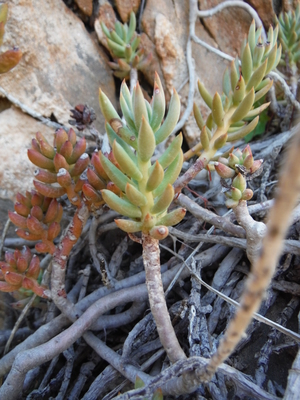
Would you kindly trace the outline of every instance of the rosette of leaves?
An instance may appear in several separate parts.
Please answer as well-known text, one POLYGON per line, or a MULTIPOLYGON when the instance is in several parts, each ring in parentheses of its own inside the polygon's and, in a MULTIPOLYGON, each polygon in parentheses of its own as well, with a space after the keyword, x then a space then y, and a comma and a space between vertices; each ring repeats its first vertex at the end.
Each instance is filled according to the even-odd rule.
POLYGON ((96 119, 96 117, 95 112, 93 108, 88 106, 88 105, 79 104, 75 106, 75 108, 71 110, 71 118, 75 118, 68 121, 70 125, 74 126, 80 131, 82 131, 88 127, 90 127, 92 124, 96 119))
POLYGON ((17 194, 16 199, 17 200, 14 206, 15 212, 9 211, 9 218, 18 228, 16 231, 17 235, 24 239, 34 241, 41 241, 35 245, 36 250, 42 253, 49 252, 50 254, 54 254, 56 248, 53 242, 60 232, 60 223, 63 213, 63 209, 60 203, 55 199, 53 199, 42 195, 34 190, 30 192, 27 191, 25 196, 19 193, 17 194))
POLYGON ((127 23, 121 24, 118 20, 115 24, 115 29, 110 31, 102 21, 101 24, 102 30, 106 37, 107 41, 107 45, 115 62, 109 62, 110 67, 113 69, 115 76, 122 79, 128 77, 132 68, 140 69, 146 66, 150 61, 152 57, 150 52, 145 58, 144 52, 146 51, 140 45, 141 38, 136 32, 136 18, 134 12, 131 12, 130 17, 129 26, 127 23))
POLYGON ((36 135, 36 139, 32 139, 32 148, 28 150, 28 157, 32 163, 38 167, 35 174, 34 186, 38 192, 47 197, 54 198, 58 198, 66 194, 70 202, 76 206, 80 206, 81 202, 81 189, 85 181, 79 177, 86 169, 90 160, 88 154, 85 153, 86 147, 86 141, 84 137, 77 141, 76 133, 71 128, 68 133, 62 129, 58 129, 55 134, 53 146, 49 144, 45 137, 39 131, 36 135))
MULTIPOLYGON (((200 142, 193 150, 200 153, 200 159, 202 162, 202 167, 206 167, 207 163, 212 159, 216 152, 224 146, 226 142, 231 142, 243 138, 255 128, 259 120, 259 115, 270 103, 264 103, 256 107, 258 101, 269 91, 273 83, 266 75, 278 65, 281 55, 281 46, 277 47, 278 25, 274 30, 270 26, 267 42, 263 43, 261 32, 261 28, 255 29, 255 22, 253 21, 249 30, 248 36, 242 44, 241 51, 241 60, 239 64, 238 59, 232 61, 230 67, 226 69, 223 78, 223 92, 221 96, 217 91, 213 97, 210 94, 202 83, 198 81, 198 88, 201 96, 211 111, 205 122, 198 107, 194 104, 194 115, 197 123, 201 131, 200 138, 200 142)), ((189 155, 195 154, 189 151, 189 155)))
MULTIPOLYGON (((17 48, 13 48, 13 49, 8 50, 0 54, 0 74, 6 73, 7 72, 14 68, 19 62, 20 61, 22 56, 22 52, 17 48)), ((5 31, 5 25, 7 21, 8 9, 8 8, 7 4, 0 4, 0 47, 3 43, 3 38, 5 31)))
POLYGON ((297 69, 296 65, 300 59, 300 5, 298 4, 295 11, 292 10, 286 13, 281 13, 276 20, 279 26, 279 35, 278 33, 279 40, 282 46, 282 58, 280 64, 293 69, 297 69))
POLYGON ((228 158, 220 157, 218 161, 214 163, 215 170, 224 181, 230 179, 230 185, 224 184, 227 188, 224 195, 228 198, 225 203, 228 208, 233 208, 237 206, 241 200, 250 200, 253 196, 252 190, 247 187, 246 175, 252 175, 261 167, 263 160, 254 160, 250 146, 248 144, 242 152, 238 149, 229 154, 228 158))
POLYGON ((141 231, 146 234, 150 234, 154 239, 164 239, 168 234, 167 226, 174 225, 181 221, 185 214, 185 210, 180 208, 168 213, 167 211, 174 197, 174 190, 172 185, 180 173, 183 160, 183 155, 181 150, 182 138, 181 134, 174 139, 164 153, 155 162, 151 162, 156 146, 168 137, 173 130, 178 120, 180 111, 180 103, 178 95, 174 89, 170 103, 168 113, 163 123, 165 111, 165 99, 162 86, 157 73, 155 79, 153 96, 151 104, 145 99, 138 83, 131 94, 125 82, 121 83, 120 104, 126 123, 123 123, 107 96, 100 90, 100 106, 106 121, 106 130, 118 167, 100 152, 99 157, 100 162, 106 174, 119 190, 119 195, 108 189, 102 189, 101 194, 108 206, 129 219, 117 219, 116 223, 124 231, 130 233, 141 231))
POLYGON ((30 290, 41 297, 47 297, 44 293, 45 288, 38 283, 40 272, 40 264, 39 259, 36 255, 32 255, 30 249, 25 246, 22 250, 15 250, 14 253, 8 252, 5 253, 5 262, 0 261, 0 291, 5 292, 12 292, 24 289, 26 290, 30 290))

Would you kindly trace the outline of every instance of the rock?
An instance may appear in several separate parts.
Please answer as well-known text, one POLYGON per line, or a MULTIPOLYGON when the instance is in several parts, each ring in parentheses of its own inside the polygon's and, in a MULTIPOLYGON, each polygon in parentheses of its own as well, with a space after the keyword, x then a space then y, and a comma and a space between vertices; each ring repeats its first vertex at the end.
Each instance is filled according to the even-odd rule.
POLYGON ((93 11, 93 0, 75 0, 75 1, 79 8, 85 15, 89 17, 92 15, 93 11))
MULTIPOLYGON (((164 1, 158 1, 148 0, 143 16, 142 23, 144 32, 155 45, 155 49, 160 61, 163 76, 166 88, 170 97, 173 87, 177 88, 187 79, 188 73, 186 60, 184 55, 185 51, 188 29, 186 24, 188 16, 182 9, 183 8, 188 12, 188 5, 181 4, 181 2, 174 3, 170 0, 164 1)), ((153 66, 151 64, 149 68, 154 76, 153 66)))
POLYGON ((262 21, 264 25, 266 30, 268 29, 270 25, 274 26, 275 24, 275 13, 273 7, 273 0, 264 0, 263 2, 259 0, 249 0, 249 4, 256 10, 262 21))
MULTIPOLYGON (((152 54, 152 58, 150 64, 143 68, 141 68, 141 72, 142 72, 145 78, 150 85, 153 86, 154 82, 154 74, 156 71, 159 75, 163 85, 165 87, 164 79, 162 70, 159 56, 158 55, 156 50, 155 45, 144 32, 142 33, 141 34, 141 44, 143 48, 144 46, 145 51, 145 55, 149 54, 150 53, 152 54)), ((166 93, 166 97, 169 98, 169 97, 166 93)))
POLYGON ((97 116, 96 127, 104 131, 104 119, 100 111, 98 100, 98 90, 100 86, 112 101, 116 105, 114 80, 110 69, 107 64, 107 57, 103 50, 93 41, 82 23, 65 5, 62 0, 11 0, 9 4, 9 17, 4 38, 4 43, 7 47, 18 46, 23 52, 23 58, 16 68, 0 77, 0 85, 9 93, 23 103, 43 115, 48 117, 52 116, 65 125, 69 118, 69 110, 79 103, 86 103, 95 109, 97 116))
MULTIPOLYGON (((188 2, 174 2, 170 0, 163 1, 155 0, 148 0, 147 4, 143 17, 142 23, 145 34, 154 43, 156 52, 157 52, 163 76, 162 82, 170 96, 173 86, 179 92, 181 99, 181 108, 183 113, 187 105, 188 93, 188 67, 186 57, 186 48, 189 30, 189 6, 188 2)), ((226 66, 228 62, 198 44, 192 42, 192 54, 195 64, 195 76, 203 82, 209 91, 213 94, 217 91, 222 92, 222 77, 226 66)), ((200 133, 198 128, 192 115, 191 115, 184 130, 185 138, 190 146, 198 142, 200 133)), ((195 34, 202 40, 214 47, 218 47, 216 43, 211 37, 200 21, 196 21, 195 34)), ((195 87, 195 95, 194 99, 205 116, 209 113, 195 87)), ((153 73, 152 68, 152 64, 148 69, 148 74, 153 73)))
POLYGON ((54 130, 37 121, 14 107, 5 110, 0 113, 0 128, 1 132, 0 139, 0 157, 1 161, 0 172, 0 198, 14 200, 17 193, 33 189, 33 173, 36 168, 29 160, 27 156, 27 149, 31 148, 31 140, 35 137, 35 133, 40 131, 52 145, 54 130))
POLYGON ((140 5, 140 0, 115 0, 115 5, 116 3, 117 10, 123 22, 127 22, 129 19, 131 11, 134 11, 132 12, 137 13, 138 10, 140 5))
POLYGON ((98 16, 95 20, 94 26, 99 42, 108 50, 109 50, 107 44, 106 37, 103 32, 100 23, 103 22, 109 30, 115 28, 116 16, 112 6, 107 2, 106 1, 99 7, 98 16))
MULTIPOLYGON (((239 7, 229 7, 208 18, 203 18, 202 21, 207 30, 222 51, 236 57, 240 50, 241 44, 244 38, 248 33, 249 28, 252 21, 252 18, 247 11, 239 7)), ((199 6, 200 10, 204 10, 212 8, 222 2, 222 0, 199 0, 199 6)))

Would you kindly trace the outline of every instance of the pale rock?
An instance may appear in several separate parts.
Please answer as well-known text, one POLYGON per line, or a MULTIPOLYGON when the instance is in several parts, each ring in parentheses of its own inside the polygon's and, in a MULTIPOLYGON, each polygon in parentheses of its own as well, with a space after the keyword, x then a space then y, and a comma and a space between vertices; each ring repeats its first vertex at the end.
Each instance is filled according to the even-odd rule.
POLYGON ((115 23, 117 20, 115 13, 111 4, 106 1, 105 1, 100 5, 97 18, 95 20, 94 26, 99 42, 109 51, 105 34, 103 32, 101 26, 101 22, 105 24, 108 29, 111 30, 115 28, 115 23))
POLYGON ((130 14, 132 11, 136 14, 139 8, 141 0, 115 0, 115 5, 116 3, 117 10, 123 22, 128 22, 129 18, 130 18, 130 14))
MULTIPOLYGON (((189 31, 189 2, 174 2, 171 0, 162 1, 156 0, 148 0, 143 17, 142 23, 145 33, 154 44, 159 58, 163 76, 162 83, 167 90, 167 94, 171 94, 173 86, 178 92, 181 99, 181 114, 185 110, 187 103, 189 86, 188 85, 188 66, 186 58, 186 48, 189 31)), ((217 91, 222 92, 222 79, 225 68, 229 63, 225 60, 201 46, 192 42, 192 56, 194 60, 196 81, 199 79, 203 82, 209 91, 213 94, 217 91)), ((187 142, 190 147, 199 141, 200 132, 192 115, 189 118, 183 131, 187 142)), ((199 20, 196 20, 195 34, 202 40, 214 47, 218 48, 217 43, 212 39, 199 20)), ((208 114, 208 109, 198 93, 195 81, 195 93, 194 100, 201 110, 205 118, 208 114)), ((148 73, 152 72, 150 64, 148 73)))
POLYGON ((183 48, 177 38, 175 27, 171 21, 162 14, 158 13, 155 20, 155 28, 154 39, 157 52, 161 60, 161 66, 166 84, 166 88, 171 95, 174 87, 178 87, 187 76, 187 66, 183 48))
MULTIPOLYGON (((229 7, 215 14, 211 17, 204 18, 201 20, 209 33, 219 46, 220 50, 233 56, 239 55, 241 44, 244 38, 248 33, 252 18, 248 12, 240 7, 229 7)), ((222 0, 199 0, 199 6, 200 10, 206 10, 214 7, 223 2, 222 0)))
POLYGON ((275 13, 273 9, 273 0, 263 0, 265 1, 257 0, 249 0, 249 4, 256 10, 262 21, 266 29, 268 29, 270 25, 274 26, 275 18, 275 13))
MULTIPOLYGON (((145 56, 147 56, 150 52, 152 55, 151 63, 141 69, 141 71, 146 80, 153 86, 154 84, 154 80, 155 72, 157 72, 160 77, 163 86, 165 87, 164 77, 163 76, 160 59, 158 55, 156 50, 155 45, 144 32, 142 33, 141 34, 141 45, 145 50, 145 56)), ((169 99, 168 93, 165 93, 166 98, 169 99)))
POLYGON ((55 131, 48 127, 14 107, 5 110, 0 113, 0 157, 1 161, 0 172, 0 198, 14 200, 17 193, 33 189, 33 173, 36 168, 29 160, 27 156, 27 149, 31 148, 31 141, 35 136, 36 132, 41 132, 52 145, 55 131))
POLYGON ((10 0, 9 5, 9 15, 4 38, 4 44, 7 49, 17 45, 23 52, 23 57, 18 66, 8 73, 0 76, 0 84, 8 93, 33 110, 47 117, 54 116, 61 124, 67 124, 71 108, 80 103, 87 104, 95 109, 97 117, 95 124, 98 129, 104 130, 104 119, 100 111, 98 100, 98 88, 100 87, 116 105, 114 80, 110 69, 107 64, 107 57, 103 50, 93 41, 80 19, 73 14, 65 5, 62 0, 10 0))

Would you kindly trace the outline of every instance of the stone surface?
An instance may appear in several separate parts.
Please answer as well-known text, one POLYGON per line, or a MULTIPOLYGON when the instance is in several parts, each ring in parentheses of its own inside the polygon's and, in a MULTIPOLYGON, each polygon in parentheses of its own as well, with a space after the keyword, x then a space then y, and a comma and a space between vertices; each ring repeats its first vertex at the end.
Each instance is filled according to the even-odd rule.
POLYGON ((27 151, 31 146, 31 141, 37 131, 40 131, 52 145, 54 130, 37 121, 14 107, 5 110, 0 113, 0 157, 1 161, 0 170, 0 198, 14 200, 16 195, 19 191, 23 193, 27 190, 33 189, 33 173, 36 168, 29 160, 27 156, 27 151))
MULTIPOLYGON (((188 67, 186 57, 186 47, 189 29, 188 21, 189 11, 189 7, 188 2, 174 2, 170 0, 162 1, 148 0, 143 17, 142 23, 145 34, 154 43, 155 51, 159 59, 163 77, 162 81, 166 89, 167 99, 171 95, 173 86, 178 91, 181 98, 181 108, 183 113, 187 105, 188 87, 188 67)), ((195 77, 203 82, 213 95, 216 91, 222 91, 222 77, 226 66, 228 62, 197 44, 192 43, 192 54, 195 65, 195 77)), ((192 115, 188 121, 184 130, 185 138, 191 147, 199 138, 200 133, 192 115)), ((218 47, 216 43, 211 37, 200 21, 196 21, 195 34, 202 40, 214 47, 218 47)), ((195 101, 199 106, 204 115, 207 115, 207 110, 195 87, 195 101)), ((153 65, 148 68, 148 74, 154 74, 153 65)))
MULTIPOLYGON (((242 41, 247 34, 252 20, 252 18, 247 11, 239 7, 231 7, 226 9, 225 9, 211 17, 203 18, 202 21, 209 33, 219 46, 220 50, 233 56, 239 55, 240 48, 242 41)), ((214 7, 224 1, 220 0, 199 0, 199 6, 200 10, 205 10, 214 7)))
POLYGON ((62 0, 10 0, 9 5, 9 17, 6 27, 6 33, 3 44, 9 47, 16 45, 23 51, 23 57, 20 63, 16 68, 0 77, 0 85, 13 96, 26 105, 45 116, 49 117, 53 115, 60 123, 66 124, 69 118, 69 109, 79 103, 86 103, 95 109, 97 115, 96 128, 103 130, 104 126, 104 119, 101 114, 98 102, 98 90, 100 86, 112 101, 116 105, 114 80, 110 69, 107 64, 107 57, 105 53, 92 39, 82 23, 65 5, 62 0))
POLYGON ((131 11, 134 11, 132 12, 137 13, 138 10, 140 5, 141 0, 115 0, 115 5, 116 3, 117 10, 123 22, 127 22, 129 19, 131 11))
POLYGON ((263 22, 264 25, 266 29, 268 29, 270 25, 274 26, 275 17, 275 13, 273 9, 273 0, 263 0, 265 1, 257 0, 249 0, 248 2, 257 12, 263 22))
POLYGON ((100 23, 103 22, 109 30, 114 29, 116 20, 116 16, 112 6, 106 1, 100 5, 97 18, 95 20, 94 26, 99 42, 108 50, 109 50, 107 44, 106 37, 103 32, 100 23))
POLYGON ((92 15, 93 11, 93 0, 75 0, 75 1, 79 8, 85 15, 89 17, 92 15))

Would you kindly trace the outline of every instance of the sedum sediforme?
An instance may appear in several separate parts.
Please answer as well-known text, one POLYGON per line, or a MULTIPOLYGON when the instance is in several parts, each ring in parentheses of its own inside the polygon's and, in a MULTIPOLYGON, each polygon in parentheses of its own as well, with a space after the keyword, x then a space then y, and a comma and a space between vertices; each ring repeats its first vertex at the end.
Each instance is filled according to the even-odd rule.
POLYGON ((102 30, 106 37, 108 47, 115 62, 109 62, 110 67, 114 70, 114 75, 121 79, 126 77, 129 75, 132 68, 140 69, 149 63, 152 57, 150 52, 145 58, 144 52, 145 52, 144 48, 140 45, 141 40, 140 36, 136 32, 136 18, 134 12, 131 12, 130 17, 129 26, 127 23, 121 24, 118 20, 115 24, 115 29, 109 30, 103 22, 101 22, 102 30))
POLYGON ((298 4, 295 11, 290 11, 287 13, 281 13, 278 18, 277 21, 279 28, 279 32, 278 37, 280 42, 282 46, 282 59, 280 60, 280 64, 291 68, 295 68, 300 59, 300 5, 298 4))
MULTIPOLYGON (((205 87, 203 83, 198 82, 198 88, 201 96, 211 111, 205 122, 198 107, 194 104, 194 114, 197 124, 201 131, 200 138, 200 143, 185 155, 186 159, 197 153, 201 153, 198 162, 200 169, 205 168, 214 155, 219 150, 228 142, 233 142, 244 137, 254 129, 258 122, 260 113, 268 107, 269 103, 264 103, 260 106, 256 106, 256 102, 261 99, 268 92, 274 82, 267 77, 268 73, 276 67, 279 62, 281 55, 281 46, 277 47, 278 26, 274 29, 270 27, 266 43, 263 43, 261 32, 261 28, 255 29, 255 22, 253 21, 249 30, 248 36, 242 44, 241 51, 241 60, 236 59, 232 61, 229 68, 226 68, 223 78, 223 93, 220 95, 217 91, 213 97, 205 87)), ((191 180, 198 171, 193 175, 189 173, 191 180)), ((178 189, 184 186, 179 184, 178 189)))
POLYGON ((223 180, 231 180, 227 191, 225 191, 226 200, 225 205, 229 208, 234 208, 238 206, 240 202, 244 200, 247 201, 253 197, 253 191, 247 187, 246 174, 254 175, 260 168, 264 160, 254 160, 250 146, 248 144, 243 151, 237 149, 230 153, 229 154, 228 158, 220 157, 217 162, 214 163, 215 170, 223 180))
POLYGON ((121 85, 120 104, 126 123, 123 123, 107 96, 100 90, 100 106, 106 121, 106 129, 113 152, 115 163, 111 162, 105 155, 99 152, 98 156, 105 173, 118 189, 113 191, 105 189, 101 190, 101 194, 104 200, 110 207, 129 219, 117 219, 116 223, 124 231, 130 233, 141 231, 146 234, 150 234, 154 239, 164 239, 168 234, 167 226, 174 225, 181 221, 185 214, 185 210, 180 208, 168 213, 168 208, 174 197, 173 183, 177 178, 181 170, 183 159, 181 147, 182 141, 181 133, 173 140, 162 156, 155 161, 151 162, 156 146, 168 137, 173 130, 178 120, 180 112, 180 103, 178 95, 174 89, 170 104, 168 113, 163 123, 165 111, 165 99, 163 89, 157 73, 155 79, 153 96, 151 104, 144 98, 141 88, 138 83, 131 94, 125 82, 121 85))

